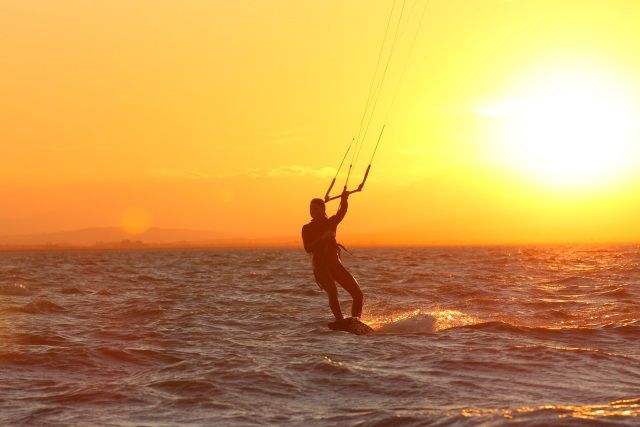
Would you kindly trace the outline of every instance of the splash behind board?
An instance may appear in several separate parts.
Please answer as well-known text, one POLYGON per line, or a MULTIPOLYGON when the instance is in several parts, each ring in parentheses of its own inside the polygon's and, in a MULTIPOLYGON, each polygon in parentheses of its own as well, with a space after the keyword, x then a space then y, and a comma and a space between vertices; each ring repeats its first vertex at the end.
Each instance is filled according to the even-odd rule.
POLYGON ((371 333, 374 331, 373 329, 358 319, 353 317, 342 319, 328 324, 329 329, 340 331, 344 331, 352 333, 358 335, 363 335, 371 333))

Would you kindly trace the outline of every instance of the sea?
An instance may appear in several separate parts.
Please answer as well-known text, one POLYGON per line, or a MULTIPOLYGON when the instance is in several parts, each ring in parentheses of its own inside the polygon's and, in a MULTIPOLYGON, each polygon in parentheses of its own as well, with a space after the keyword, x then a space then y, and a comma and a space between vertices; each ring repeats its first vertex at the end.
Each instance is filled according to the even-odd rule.
MULTIPOLYGON (((351 248, 342 261, 358 280, 365 296, 363 318, 376 332, 361 336, 329 330, 326 324, 333 320, 326 297, 313 281, 309 258, 302 249, 199 249, 0 252, 0 426, 546 426, 551 425, 640 426, 640 245, 396 248, 351 248)), ((340 289, 343 312, 350 313, 350 296, 340 289)))

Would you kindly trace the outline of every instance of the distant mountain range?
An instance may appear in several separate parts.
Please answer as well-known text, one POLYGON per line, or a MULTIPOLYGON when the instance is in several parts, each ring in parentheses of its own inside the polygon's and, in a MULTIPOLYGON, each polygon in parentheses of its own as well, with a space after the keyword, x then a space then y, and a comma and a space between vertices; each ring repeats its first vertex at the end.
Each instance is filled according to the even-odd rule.
POLYGON ((9 246, 45 246, 49 245, 58 246, 108 246, 114 244, 123 244, 142 243, 148 245, 204 245, 208 243, 220 243, 238 241, 235 237, 229 234, 205 230, 171 229, 151 228, 143 233, 135 235, 128 233, 117 227, 97 227, 49 233, 0 236, 0 245, 9 246))
MULTIPOLYGON (((175 247, 179 248, 200 247, 288 247, 302 248, 302 242, 298 235, 251 238, 244 237, 222 232, 207 230, 151 228, 140 234, 131 234, 118 227, 95 227, 74 230, 46 233, 0 236, 0 250, 7 250, 73 248, 123 249, 132 248, 156 248, 175 247)), ((341 236, 341 241, 349 246, 353 245, 362 246, 394 244, 393 238, 383 234, 346 234, 341 236)))
MULTIPOLYGON (((140 234, 131 234, 118 227, 94 227, 81 229, 47 233, 0 236, 0 250, 25 249, 69 248, 122 248, 187 247, 302 247, 302 242, 298 235, 251 238, 244 237, 222 232, 207 230, 151 228, 140 234)), ((341 235, 341 242, 348 246, 393 246, 419 243, 420 236, 424 238, 424 244, 443 244, 444 242, 429 241, 427 235, 423 236, 418 233, 397 232, 368 233, 364 234, 357 233, 341 235)))
MULTIPOLYGON (((131 234, 118 227, 95 227, 81 229, 47 233, 0 236, 0 251, 24 250, 73 249, 115 249, 158 248, 200 248, 265 247, 293 247, 302 250, 302 242, 299 235, 249 238, 222 232, 207 230, 151 228, 140 234, 131 234)), ((470 244, 464 241, 442 241, 432 240, 426 232, 407 232, 400 230, 369 233, 351 233, 341 234, 340 241, 348 247, 361 246, 392 246, 415 245, 436 246, 470 244)))

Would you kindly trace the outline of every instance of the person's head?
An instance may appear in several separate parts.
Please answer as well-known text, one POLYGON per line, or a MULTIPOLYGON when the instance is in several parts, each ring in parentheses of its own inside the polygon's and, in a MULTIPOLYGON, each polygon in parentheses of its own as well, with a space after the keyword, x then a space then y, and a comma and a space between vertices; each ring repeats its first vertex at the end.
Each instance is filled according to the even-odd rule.
POLYGON ((318 219, 326 217, 325 203, 322 199, 318 198, 311 199, 309 210, 310 208, 310 214, 313 219, 318 219))

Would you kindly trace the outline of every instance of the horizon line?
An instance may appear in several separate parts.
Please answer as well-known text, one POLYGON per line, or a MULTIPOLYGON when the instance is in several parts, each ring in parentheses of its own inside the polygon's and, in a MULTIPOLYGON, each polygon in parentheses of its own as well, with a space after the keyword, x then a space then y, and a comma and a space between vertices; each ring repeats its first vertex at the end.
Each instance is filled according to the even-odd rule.
MULTIPOLYGON (((246 242, 239 239, 234 242, 209 242, 200 244, 184 242, 162 243, 147 243, 137 240, 128 240, 109 242, 100 242, 84 245, 57 243, 26 245, 6 244, 0 243, 0 252, 21 252, 32 251, 36 252, 57 251, 126 251, 198 249, 202 250, 211 249, 299 249, 304 250, 301 242, 285 241, 246 242)), ((631 246, 640 245, 640 241, 559 241, 553 242, 533 241, 523 242, 397 242, 372 242, 368 243, 358 242, 348 245, 352 248, 390 249, 399 248, 469 248, 510 247, 579 246, 631 246)))

